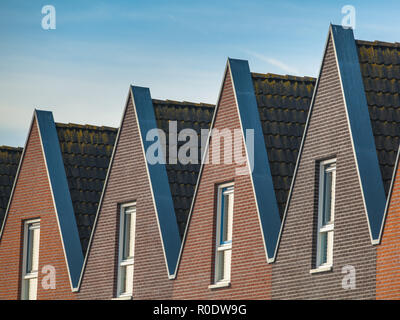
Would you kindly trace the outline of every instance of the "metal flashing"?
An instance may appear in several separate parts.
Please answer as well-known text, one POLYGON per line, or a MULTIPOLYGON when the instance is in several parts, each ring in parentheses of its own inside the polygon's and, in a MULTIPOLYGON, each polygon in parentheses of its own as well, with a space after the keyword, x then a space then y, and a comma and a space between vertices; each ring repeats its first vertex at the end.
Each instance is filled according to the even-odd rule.
POLYGON ((346 29, 341 26, 331 25, 330 30, 334 47, 342 90, 352 142, 361 189, 368 221, 370 234, 372 243, 379 239, 380 230, 385 210, 386 198, 375 145, 364 87, 362 79, 357 50, 353 32, 350 28, 346 29))
MULTIPOLYGON (((243 138, 247 129, 254 130, 254 137, 255 145, 264 147, 257 147, 257 151, 254 152, 254 161, 253 169, 250 173, 251 178, 263 237, 268 261, 271 261, 275 255, 276 246, 278 239, 281 226, 281 221, 277 202, 266 148, 265 148, 264 138, 255 95, 248 62, 244 60, 233 59, 229 58, 228 63, 230 71, 242 130, 243 138)), ((250 163, 247 147, 246 149, 248 165, 250 163)))
MULTIPOLYGON (((131 86, 131 94, 141 137, 143 151, 152 192, 153 201, 156 209, 158 225, 163 246, 169 277, 175 272, 181 246, 181 241, 175 215, 175 210, 173 204, 170 187, 168 180, 165 164, 156 163, 154 164, 149 163, 146 155, 146 151, 150 145, 160 143, 159 140, 155 142, 146 140, 147 133, 151 130, 157 129, 157 125, 152 101, 149 88, 135 86, 131 86)), ((161 147, 157 149, 161 151, 161 147)))
POLYGON ((35 110, 35 114, 44 156, 55 208, 65 256, 69 273, 70 280, 72 289, 77 286, 84 260, 73 208, 69 189, 62 157, 57 133, 52 113, 47 111, 35 110))

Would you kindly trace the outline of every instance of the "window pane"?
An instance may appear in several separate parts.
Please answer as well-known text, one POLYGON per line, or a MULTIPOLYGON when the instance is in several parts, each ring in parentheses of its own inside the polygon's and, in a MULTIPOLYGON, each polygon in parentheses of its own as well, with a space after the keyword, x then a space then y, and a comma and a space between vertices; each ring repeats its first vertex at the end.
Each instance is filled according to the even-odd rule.
POLYGON ((224 253, 224 280, 228 281, 230 280, 231 264, 231 256, 232 250, 225 250, 224 253))
POLYGON ((135 211, 134 211, 129 215, 131 215, 130 224, 130 237, 129 241, 130 243, 129 248, 130 248, 129 252, 129 256, 132 257, 134 257, 134 251, 135 233, 135 224, 136 218, 135 211))
POLYGON ((33 238, 34 238, 33 234, 34 230, 31 229, 29 225, 28 227, 27 236, 27 252, 26 250, 27 257, 26 261, 27 261, 26 269, 26 273, 31 273, 32 269, 33 247, 33 238))
POLYGON ((333 237, 334 233, 335 232, 331 231, 327 233, 327 253, 326 262, 331 265, 333 261, 333 237))
POLYGON ((27 262, 26 267, 26 273, 30 273, 38 271, 39 250, 40 232, 40 228, 36 225, 30 225, 28 226, 27 237, 28 237, 27 242, 27 248, 26 255, 27 253, 26 262, 27 262))
POLYGON ((217 254, 217 265, 216 263, 217 269, 217 281, 220 281, 224 279, 224 275, 225 267, 224 269, 225 263, 225 256, 224 251, 218 251, 217 254))
POLYGON ((123 260, 124 260, 130 257, 130 251, 131 225, 131 220, 132 218, 130 213, 127 213, 125 210, 124 217, 124 227, 123 246, 123 260))
POLYGON ((39 253, 39 246, 40 234, 40 230, 39 228, 35 228, 33 231, 33 235, 32 258, 32 270, 30 271, 36 272, 38 271, 39 253))
POLYGON ((234 188, 231 187, 222 189, 221 210, 221 237, 220 242, 221 244, 232 241, 232 228, 233 206, 233 189, 234 188))
POLYGON ((230 198, 229 195, 223 195, 222 204, 222 222, 221 220, 222 228, 222 240, 221 238, 222 243, 228 241, 228 231, 229 211, 229 202, 230 198))
POLYGON ((37 278, 34 278, 27 280, 29 284, 27 290, 29 297, 28 295, 28 300, 36 300, 37 296, 37 278))
POLYGON ((323 203, 323 216, 322 225, 324 225, 331 221, 331 212, 332 204, 331 206, 332 198, 332 172, 325 172, 324 176, 323 203))
POLYGON ((327 261, 327 250, 328 242, 327 233, 323 232, 325 233, 320 233, 320 246, 319 250, 320 254, 319 261, 319 265, 325 264, 327 261))
POLYGON ((120 268, 120 294, 125 293, 126 289, 126 267, 124 266, 120 268))
POLYGON ((125 289, 125 293, 128 294, 132 294, 133 290, 133 265, 129 265, 127 266, 126 267, 126 275, 125 282, 126 280, 125 289))

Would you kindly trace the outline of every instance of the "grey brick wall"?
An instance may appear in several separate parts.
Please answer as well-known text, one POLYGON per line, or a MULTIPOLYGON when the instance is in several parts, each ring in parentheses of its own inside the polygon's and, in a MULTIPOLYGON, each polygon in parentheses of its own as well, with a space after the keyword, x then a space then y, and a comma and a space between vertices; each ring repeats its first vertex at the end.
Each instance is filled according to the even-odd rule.
POLYGON ((325 54, 322 73, 298 171, 282 235, 276 262, 273 263, 272 286, 272 299, 375 299, 376 248, 371 245, 366 215, 364 208, 345 110, 333 46, 330 40, 325 54), (310 274, 315 258, 315 247, 317 203, 317 162, 326 158, 337 157, 337 167, 333 267, 332 271, 315 274, 310 274), (353 265, 356 270, 356 290, 346 290, 342 289, 342 280, 345 275, 341 273, 343 265, 353 265))
POLYGON ((129 98, 129 104, 123 122, 120 136, 110 174, 93 241, 79 294, 79 299, 109 299, 115 297, 116 289, 118 250, 119 204, 136 201, 136 228, 135 255, 133 295, 135 299, 168 299, 172 294, 172 281, 168 277, 156 215, 152 199, 149 181, 146 170, 144 157, 141 145, 135 114, 132 103, 129 98))

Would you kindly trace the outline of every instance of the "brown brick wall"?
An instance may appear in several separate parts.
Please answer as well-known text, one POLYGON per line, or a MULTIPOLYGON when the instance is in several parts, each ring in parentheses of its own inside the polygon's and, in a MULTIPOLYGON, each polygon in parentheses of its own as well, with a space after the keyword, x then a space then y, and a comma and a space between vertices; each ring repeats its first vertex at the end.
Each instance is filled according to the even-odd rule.
POLYGON ((137 216, 136 225, 135 255, 133 295, 135 299, 169 299, 172 294, 172 281, 168 277, 159 231, 148 178, 138 129, 135 114, 131 100, 129 98, 128 107, 121 128, 121 132, 111 169, 109 178, 90 251, 79 294, 79 299, 110 299, 116 297, 118 250, 119 204, 136 201, 136 212, 137 216))
POLYGON ((400 299, 400 178, 400 165, 397 169, 392 195, 384 227, 381 243, 377 248, 377 263, 376 286, 376 299, 400 299))
POLYGON ((25 220, 40 218, 40 245, 39 254, 38 299, 76 299, 75 294, 71 292, 69 277, 58 225, 43 155, 37 126, 35 121, 27 145, 24 158, 2 237, 0 241, 0 293, 0 299, 19 299, 21 294, 21 284, 23 239, 23 225, 25 220), (41 269, 46 265, 53 265, 56 270, 56 289, 44 290, 41 285, 42 277, 41 269))
POLYGON ((330 40, 328 48, 324 61, 323 69, 298 171, 284 227, 276 261, 273 265, 272 288, 272 299, 375 299, 375 283, 376 249, 371 243, 367 221, 353 153, 333 47, 330 40), (337 157, 337 168, 333 265, 333 271, 314 274, 310 274, 315 257, 314 242, 316 226, 317 181, 316 162, 333 157, 337 157), (342 285, 342 280, 345 275, 341 273, 344 265, 353 265, 356 270, 356 290, 343 290, 342 285))
MULTIPOLYGON (((216 165, 211 163, 204 166, 196 200, 188 231, 176 280, 174 280, 174 299, 270 299, 271 266, 267 264, 263 241, 251 183, 250 175, 235 176, 235 169, 239 165, 231 164, 222 164, 216 165), (234 181, 235 185, 233 225, 232 252, 231 287, 210 290, 208 286, 213 283, 214 265, 216 197, 216 186, 221 183, 234 181)), ((226 78, 214 127, 221 130, 225 128, 231 129, 240 128, 239 119, 231 81, 229 73, 226 78)), ((212 142, 209 154, 212 155, 212 142)))

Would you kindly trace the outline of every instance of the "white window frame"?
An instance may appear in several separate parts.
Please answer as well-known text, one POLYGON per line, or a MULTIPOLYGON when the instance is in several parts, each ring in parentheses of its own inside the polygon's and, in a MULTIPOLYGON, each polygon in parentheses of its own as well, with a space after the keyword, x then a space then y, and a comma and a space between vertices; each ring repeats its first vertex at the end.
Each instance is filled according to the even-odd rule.
MULTIPOLYGON (((29 230, 39 230, 39 242, 36 255, 37 255, 37 267, 39 268, 40 239, 40 219, 35 219, 31 220, 24 221, 23 236, 23 249, 22 270, 22 274, 21 297, 22 300, 37 300, 38 274, 38 270, 34 270, 34 272, 27 272, 28 254, 28 240, 29 242, 28 236, 29 230), (36 279, 36 288, 34 296, 30 296, 30 291, 27 282, 30 282, 36 279)), ((32 250, 36 250, 32 246, 32 250)))
MULTIPOLYGON (((120 205, 120 217, 119 238, 118 263, 117 294, 117 298, 123 299, 132 298, 133 294, 133 287, 128 291, 122 292, 122 274, 123 269, 127 270, 127 267, 132 266, 132 272, 131 277, 133 281, 134 260, 136 227, 136 202, 120 205), (133 227, 130 231, 130 237, 131 235, 130 243, 130 247, 133 251, 133 255, 127 259, 123 259, 123 254, 124 247, 123 243, 125 236, 125 214, 131 214, 131 219, 133 219, 133 227), (131 213, 126 213, 127 208, 133 208, 131 213)), ((132 227, 132 221, 131 224, 132 227)))
POLYGON ((318 208, 317 251, 316 269, 311 271, 311 273, 322 271, 328 271, 332 269, 333 263, 333 254, 334 232, 335 201, 336 187, 336 158, 323 161, 320 162, 319 169, 319 185, 318 208), (325 172, 332 172, 333 174, 331 190, 331 198, 330 221, 324 224, 323 222, 325 193, 324 194, 325 180, 325 172), (324 234, 327 238, 326 259, 325 263, 321 261, 322 257, 321 246, 322 248, 322 237, 324 234))
POLYGON ((234 183, 226 183, 218 186, 217 203, 216 231, 215 254, 215 261, 214 284, 211 285, 210 288, 224 287, 230 285, 231 266, 232 244, 233 216, 234 196, 234 183), (230 233, 230 240, 222 243, 222 219, 223 215, 222 208, 222 203, 223 195, 231 195, 231 210, 228 216, 228 226, 230 233), (224 265, 220 266, 219 255, 224 254, 227 252, 231 253, 229 259, 224 259, 224 265), (225 275, 223 279, 219 279, 220 268, 224 268, 224 275, 225 275))

